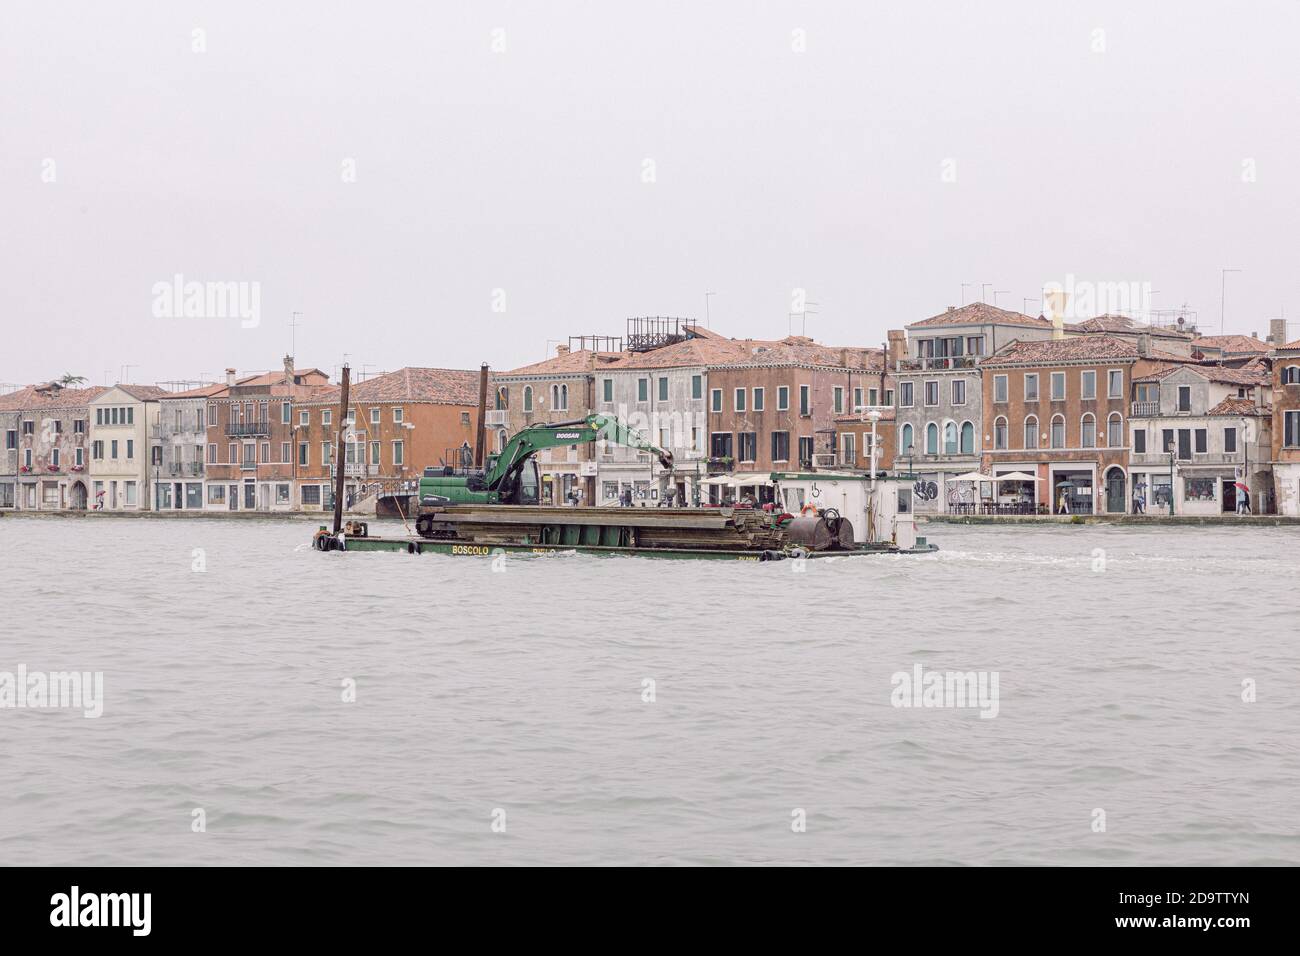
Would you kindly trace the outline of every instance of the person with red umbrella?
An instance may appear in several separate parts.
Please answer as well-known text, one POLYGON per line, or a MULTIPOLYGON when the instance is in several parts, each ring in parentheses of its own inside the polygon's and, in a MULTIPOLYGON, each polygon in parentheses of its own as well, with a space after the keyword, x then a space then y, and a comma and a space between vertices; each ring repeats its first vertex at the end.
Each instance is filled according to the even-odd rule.
POLYGON ((1234 482, 1234 486, 1237 491, 1237 514, 1251 514, 1249 498, 1250 490, 1247 484, 1239 480, 1234 482))

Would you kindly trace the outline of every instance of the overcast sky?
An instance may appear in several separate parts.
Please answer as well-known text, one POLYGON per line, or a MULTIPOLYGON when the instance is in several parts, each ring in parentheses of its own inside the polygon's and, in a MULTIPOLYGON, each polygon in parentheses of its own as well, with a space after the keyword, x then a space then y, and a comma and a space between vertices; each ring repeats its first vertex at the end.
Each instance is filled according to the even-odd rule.
POLYGON ((571 333, 621 334, 627 315, 703 316, 708 291, 714 329, 743 338, 787 335, 795 289, 816 303, 806 331, 828 344, 880 344, 887 329, 927 316, 981 294, 1017 310, 1052 280, 1149 283, 1157 310, 1186 304, 1217 332, 1223 267, 1244 270, 1227 277, 1227 331, 1260 332, 1285 309, 1300 338, 1300 56, 1300 3, 1265 3, 577 3, 79 2, 7 5, 0 35, 0 269, 4 329, 0 383, 26 383, 70 372, 91 380, 154 382, 276 367, 291 344, 290 314, 298 310, 297 363, 332 370, 345 359, 373 371, 411 365, 508 368, 540 359, 571 333), (255 327, 235 316, 157 316, 154 285, 180 274, 188 281, 256 282, 261 306, 255 327))

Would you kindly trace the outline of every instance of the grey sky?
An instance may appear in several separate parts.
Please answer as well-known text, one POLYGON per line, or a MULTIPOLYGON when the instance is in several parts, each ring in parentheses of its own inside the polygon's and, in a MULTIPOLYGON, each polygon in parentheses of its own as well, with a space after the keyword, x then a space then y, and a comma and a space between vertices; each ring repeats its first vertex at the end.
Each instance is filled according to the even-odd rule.
POLYGON ((1054 279, 1149 282, 1159 309, 1186 303, 1217 331, 1221 267, 1245 270, 1228 278, 1228 331, 1263 332, 1281 310, 1300 321, 1300 280, 1296 268, 1300 154, 1300 6, 1296 3, 555 3, 82 3, 11 5, 0 33, 0 272, 5 330, 0 382, 24 383, 71 371, 100 384, 131 363, 130 381, 147 382, 277 366, 290 344, 289 313, 301 310, 297 361, 331 370, 348 353, 355 367, 517 365, 542 358, 557 339, 585 332, 620 334, 628 314, 701 315, 710 290, 714 327, 730 335, 784 336, 794 288, 820 304, 807 332, 832 344, 880 344, 886 331, 960 302, 962 282, 990 282, 1010 309, 1054 279), (260 326, 244 329, 237 318, 155 318, 151 287, 179 272, 189 280, 260 282, 260 326), (194 28, 205 30, 206 52, 192 52, 194 28), (493 312, 493 289, 505 290, 505 313, 493 312), (944 160, 955 161, 956 182, 943 182, 944 160), (505 52, 493 52, 494 30, 504 30, 505 52), (654 160, 655 182, 643 182, 644 160, 654 160))

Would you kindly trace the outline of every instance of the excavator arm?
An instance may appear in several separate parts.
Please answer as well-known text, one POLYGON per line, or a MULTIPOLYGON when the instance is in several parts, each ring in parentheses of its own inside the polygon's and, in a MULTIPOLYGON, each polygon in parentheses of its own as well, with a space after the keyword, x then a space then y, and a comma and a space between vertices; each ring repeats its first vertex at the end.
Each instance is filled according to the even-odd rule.
POLYGON ((494 491, 510 486, 520 470, 530 458, 543 449, 591 442, 601 439, 611 443, 649 452, 656 455, 663 468, 671 468, 673 461, 672 453, 650 443, 616 417, 599 414, 594 414, 574 421, 533 425, 518 432, 509 440, 497 458, 495 465, 485 477, 487 488, 494 491))

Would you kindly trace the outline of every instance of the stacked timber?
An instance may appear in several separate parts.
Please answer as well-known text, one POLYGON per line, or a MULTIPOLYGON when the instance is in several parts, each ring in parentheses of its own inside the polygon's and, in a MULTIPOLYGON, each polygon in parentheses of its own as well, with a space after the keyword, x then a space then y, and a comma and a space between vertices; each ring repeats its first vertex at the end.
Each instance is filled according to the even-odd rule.
POLYGON ((766 513, 749 509, 588 508, 498 505, 457 505, 421 510, 420 527, 426 536, 484 545, 507 544, 571 543, 620 547, 755 551, 781 548, 786 536, 766 513))

